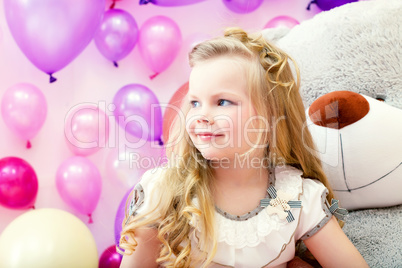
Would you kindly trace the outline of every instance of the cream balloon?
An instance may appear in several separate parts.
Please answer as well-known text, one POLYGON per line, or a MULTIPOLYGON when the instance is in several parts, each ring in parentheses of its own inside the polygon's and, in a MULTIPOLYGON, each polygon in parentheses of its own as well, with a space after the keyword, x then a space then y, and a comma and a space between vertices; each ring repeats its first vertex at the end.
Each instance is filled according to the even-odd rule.
POLYGON ((73 267, 98 268, 98 255, 95 241, 90 231, 82 221, 70 213, 60 210, 47 208, 32 210, 19 216, 9 224, 0 236, 0 268, 18 268, 22 267, 39 268, 48 267, 69 268, 73 267))

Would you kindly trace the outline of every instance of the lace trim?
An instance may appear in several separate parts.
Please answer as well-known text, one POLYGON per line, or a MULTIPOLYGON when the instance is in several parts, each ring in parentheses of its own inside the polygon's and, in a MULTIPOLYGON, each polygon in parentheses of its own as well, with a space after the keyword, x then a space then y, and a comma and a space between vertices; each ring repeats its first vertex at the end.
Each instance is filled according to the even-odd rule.
MULTIPOLYGON (((218 242, 224 242, 227 244, 236 248, 249 247, 254 247, 265 241, 267 235, 274 231, 276 231, 286 224, 290 224, 286 220, 282 220, 276 215, 270 215, 267 213, 267 209, 263 209, 258 212, 257 211, 255 216, 242 220, 233 220, 222 215, 218 212, 215 213, 216 222, 217 226, 218 242)), ((302 172, 292 167, 286 167, 285 169, 275 170, 275 179, 276 177, 275 187, 284 191, 292 196, 292 200, 299 200, 299 195, 302 191, 302 172)), ((300 210, 300 209, 295 208, 290 210, 298 215, 300 210)))

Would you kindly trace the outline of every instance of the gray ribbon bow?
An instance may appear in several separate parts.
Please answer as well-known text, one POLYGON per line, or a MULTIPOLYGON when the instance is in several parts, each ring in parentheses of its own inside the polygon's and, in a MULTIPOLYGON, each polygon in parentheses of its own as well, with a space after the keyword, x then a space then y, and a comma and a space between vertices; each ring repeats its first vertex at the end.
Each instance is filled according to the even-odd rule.
POLYGON ((329 208, 330 212, 338 219, 344 221, 346 217, 348 214, 348 210, 339 207, 339 200, 333 199, 331 201, 331 205, 329 208))
MULTIPOLYGON (((279 197, 278 198, 277 191, 274 186, 271 185, 268 189, 267 191, 271 198, 267 198, 261 199, 260 203, 261 207, 267 207, 272 205, 273 203, 278 204, 282 204, 285 205, 281 207, 287 206, 290 208, 301 208, 301 201, 299 200, 287 200, 279 197)), ((293 221, 295 219, 291 211, 286 209, 283 209, 283 211, 288 214, 287 215, 286 219, 289 223, 293 221)))

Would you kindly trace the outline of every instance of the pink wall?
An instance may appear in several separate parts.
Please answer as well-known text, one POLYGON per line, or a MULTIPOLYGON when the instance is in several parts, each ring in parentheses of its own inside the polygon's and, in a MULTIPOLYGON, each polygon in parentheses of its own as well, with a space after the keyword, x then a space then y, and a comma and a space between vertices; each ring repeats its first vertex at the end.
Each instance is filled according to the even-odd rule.
MULTIPOLYGON (((32 149, 25 149, 25 142, 17 138, 6 126, 2 118, 0 121, 0 157, 15 156, 22 158, 29 162, 36 171, 39 182, 39 190, 35 208, 58 208, 74 214, 87 223, 87 216, 79 214, 65 204, 59 195, 55 186, 55 173, 61 162, 72 155, 67 146, 64 137, 64 118, 71 107, 84 102, 98 103, 103 101, 107 104, 111 103, 113 96, 122 86, 132 83, 142 84, 153 90, 161 103, 167 103, 176 90, 187 81, 189 70, 186 57, 191 37, 197 34, 220 35, 226 26, 239 26, 252 31, 259 31, 271 18, 281 15, 288 15, 301 22, 312 17, 320 11, 314 4, 310 11, 305 10, 309 0, 265 0, 257 10, 249 14, 240 15, 229 11, 220 0, 209 0, 189 6, 164 8, 152 5, 138 6, 138 0, 125 0, 117 2, 116 8, 121 8, 131 13, 140 27, 149 18, 158 15, 164 15, 173 19, 180 27, 183 38, 183 46, 178 56, 168 69, 153 80, 148 79, 153 72, 146 67, 139 53, 137 45, 126 58, 119 62, 120 67, 116 68, 99 53, 93 42, 69 65, 54 75, 59 80, 52 84, 48 84, 48 76, 36 68, 22 53, 11 36, 4 15, 4 7, 0 4, 0 98, 8 88, 17 83, 24 82, 32 83, 42 90, 48 102, 48 114, 45 124, 39 133, 32 141, 32 149)), ((118 204, 128 189, 127 185, 111 180, 107 177, 105 168, 108 155, 112 148, 105 148, 88 157, 96 164, 103 177, 103 189, 99 203, 93 214, 94 224, 87 224, 96 241, 99 255, 114 242, 114 222, 118 204)), ((0 233, 14 219, 25 212, 0 207, 0 233)), ((111 111, 105 111, 110 115, 111 111)))

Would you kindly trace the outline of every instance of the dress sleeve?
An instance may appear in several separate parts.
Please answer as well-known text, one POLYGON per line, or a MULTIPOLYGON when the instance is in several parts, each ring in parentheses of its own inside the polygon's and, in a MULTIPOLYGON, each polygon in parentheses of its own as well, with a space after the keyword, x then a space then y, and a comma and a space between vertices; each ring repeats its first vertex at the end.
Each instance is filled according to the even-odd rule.
POLYGON ((159 202, 160 196, 160 180, 162 175, 163 177, 163 172, 161 168, 157 168, 146 171, 143 175, 141 179, 135 186, 132 192, 129 197, 130 201, 128 210, 128 215, 127 219, 126 224, 136 215, 144 215, 150 213, 150 216, 157 218, 159 213, 157 206, 159 202))
POLYGON ((322 183, 317 180, 307 179, 303 179, 303 192, 300 198, 302 201, 302 208, 301 212, 299 225, 295 235, 297 240, 301 239, 302 240, 309 238, 317 232, 331 219, 332 215, 327 205, 326 198, 328 191, 326 187, 322 183))

